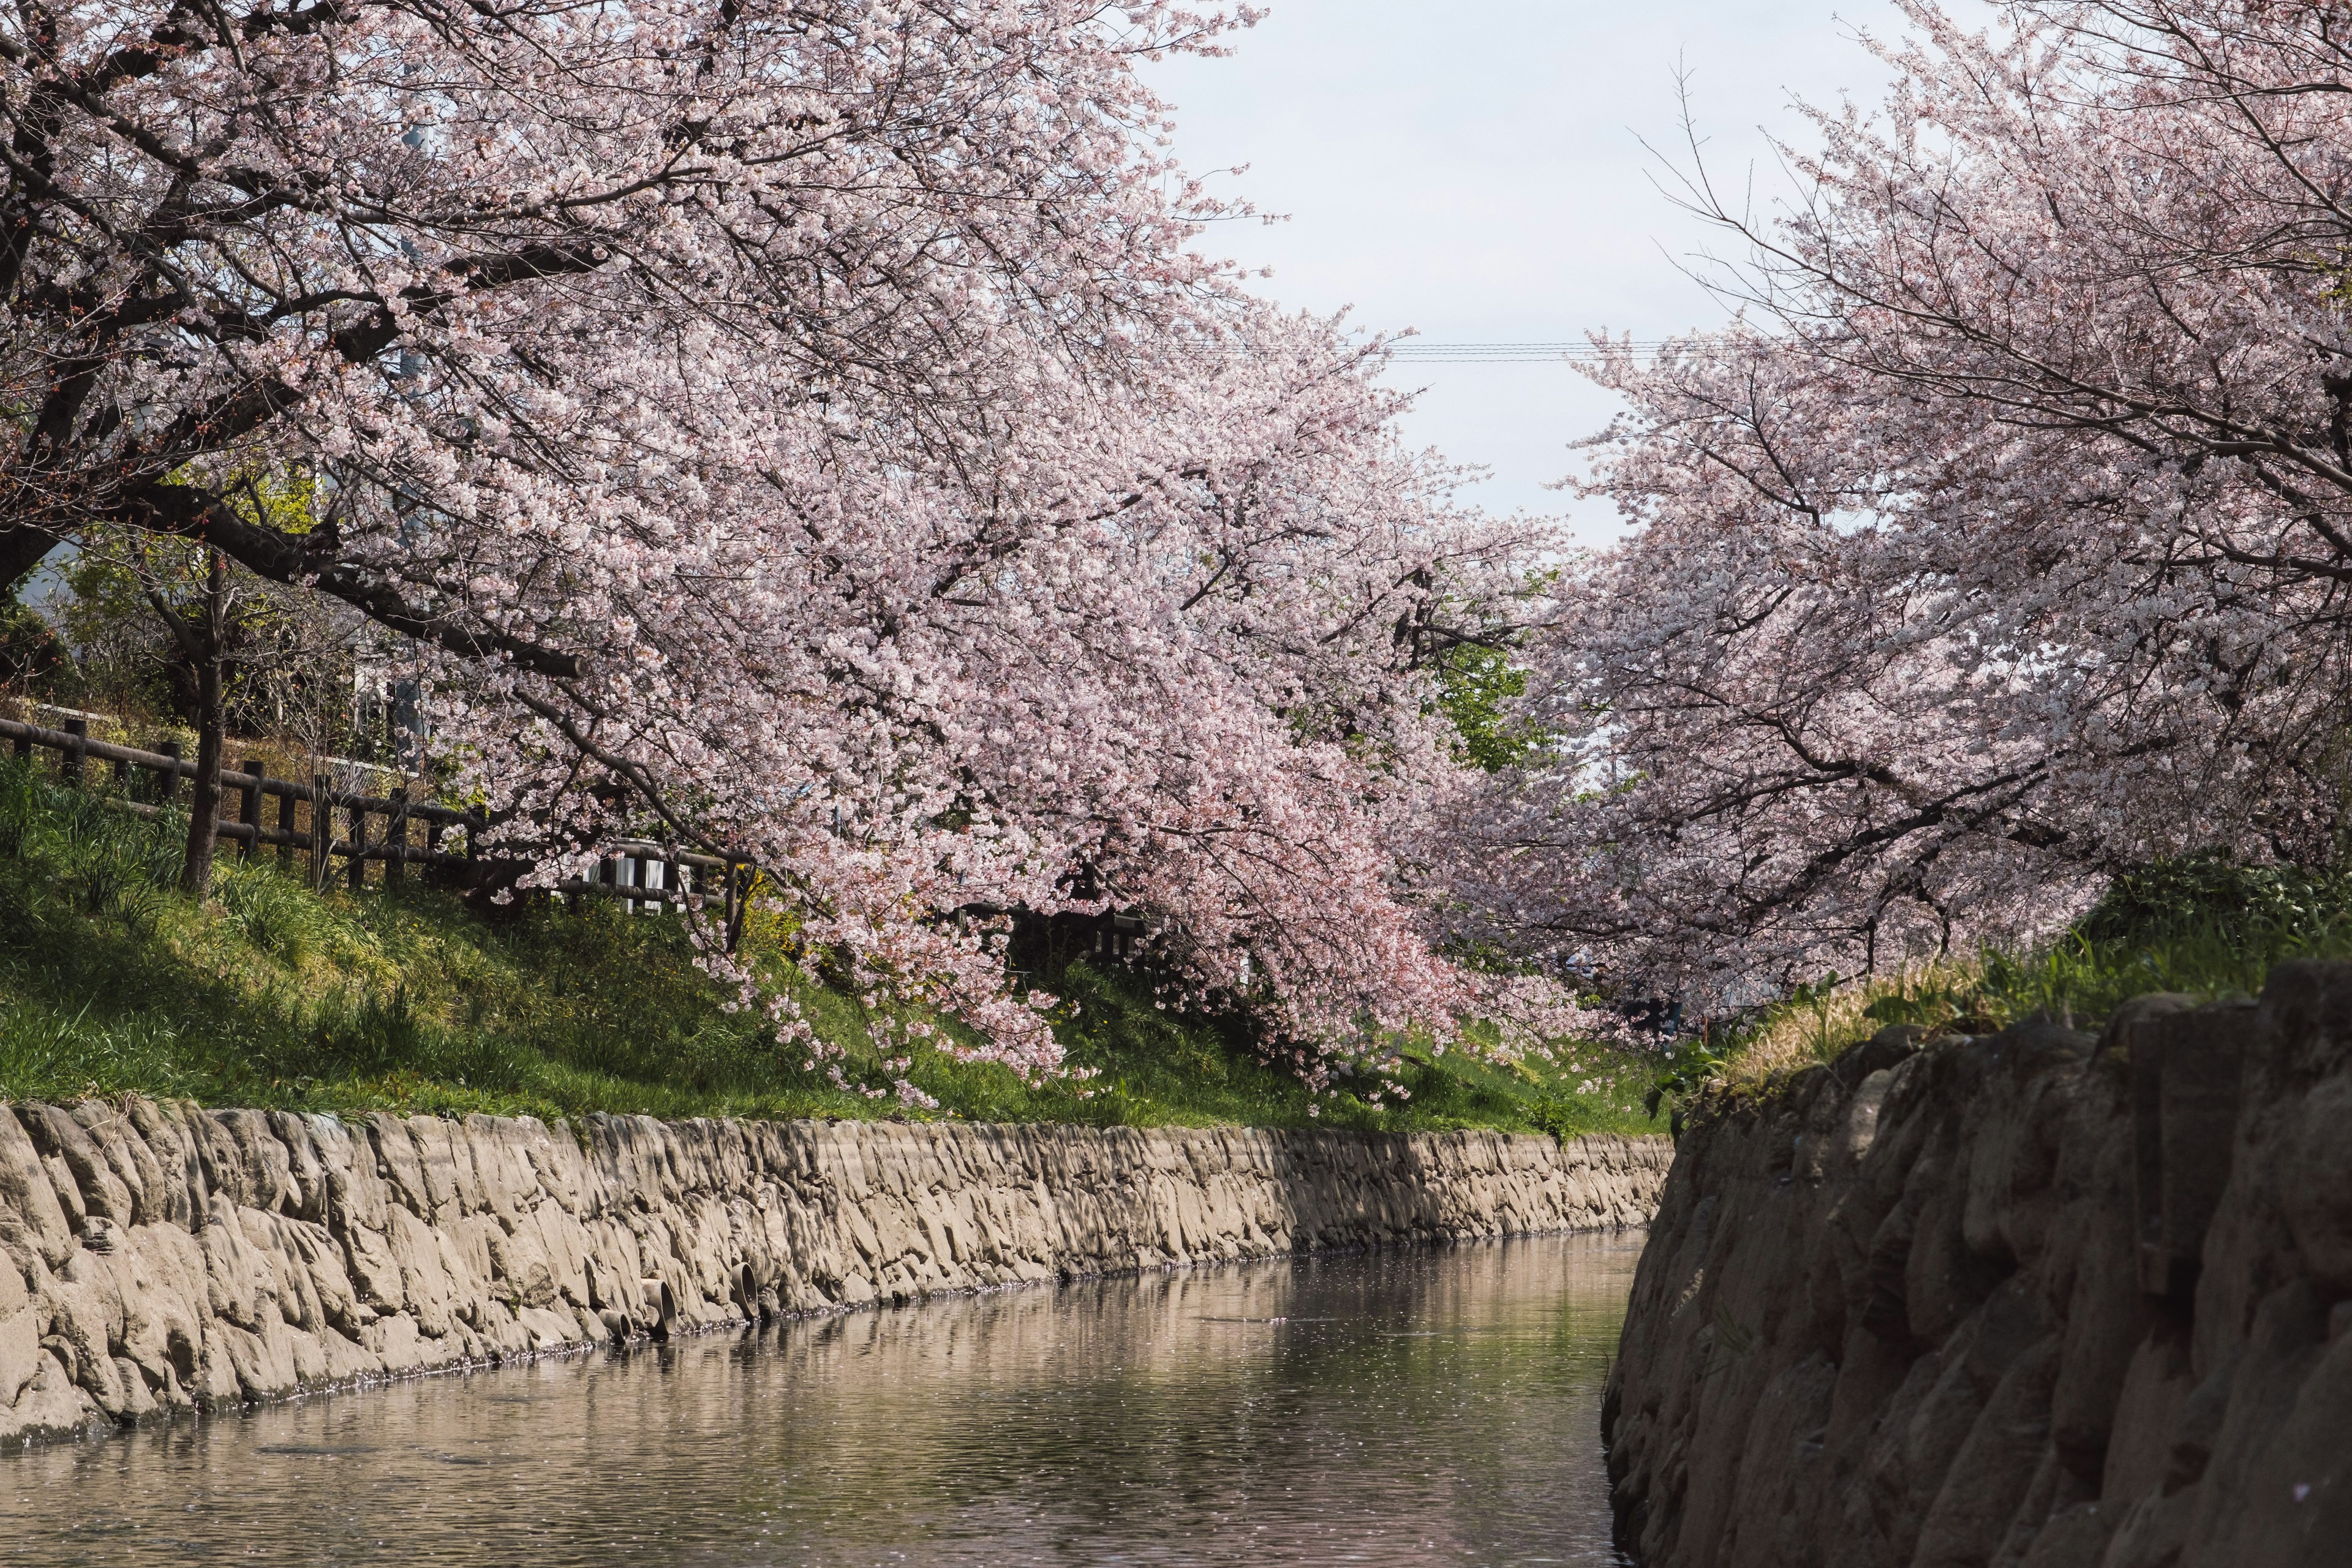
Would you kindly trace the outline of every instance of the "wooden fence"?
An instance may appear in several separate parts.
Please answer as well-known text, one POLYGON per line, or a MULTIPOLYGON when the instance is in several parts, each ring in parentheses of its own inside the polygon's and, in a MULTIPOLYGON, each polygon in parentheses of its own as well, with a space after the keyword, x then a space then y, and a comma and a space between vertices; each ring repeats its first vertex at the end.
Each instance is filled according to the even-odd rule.
MULTIPOLYGON (((371 864, 381 866, 383 882, 399 884, 412 867, 435 886, 479 887, 491 866, 478 852, 488 826, 486 815, 410 799, 404 785, 382 797, 335 788, 330 774, 315 774, 308 784, 268 776, 257 758, 220 773, 223 806, 236 794, 237 815, 215 819, 215 836, 234 843, 244 859, 273 846, 282 868, 303 856, 312 887, 323 889, 339 870, 352 889, 363 888, 371 864), (452 832, 460 836, 461 849, 448 847, 452 832)), ((720 903, 730 952, 740 937, 748 875, 746 863, 636 839, 609 843, 592 878, 563 879, 555 889, 571 896, 613 896, 644 913, 698 899, 720 903)), ((0 717, 0 742, 11 742, 16 757, 29 758, 37 749, 56 752, 61 781, 86 788, 93 762, 110 766, 119 803, 127 810, 152 818, 178 805, 181 779, 194 779, 196 769, 173 742, 155 752, 89 738, 87 719, 73 717, 60 730, 0 717)), ((518 874, 526 868, 509 859, 498 868, 518 874)))

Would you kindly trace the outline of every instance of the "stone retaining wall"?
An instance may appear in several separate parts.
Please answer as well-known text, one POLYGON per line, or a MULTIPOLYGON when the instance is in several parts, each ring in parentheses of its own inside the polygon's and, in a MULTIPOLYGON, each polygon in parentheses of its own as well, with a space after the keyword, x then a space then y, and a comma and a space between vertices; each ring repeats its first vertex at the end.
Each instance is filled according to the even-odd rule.
POLYGON ((1641 1262, 1604 1416, 1620 1542, 1645 1568, 2334 1568, 2352 1563, 2352 964, 2289 964, 2276 971, 2260 1003, 2193 1008, 2183 998, 2141 997, 2100 1038, 2044 1024, 1918 1045, 1916 1030, 1894 1030, 1759 1099, 1712 1106, 1685 1131, 1641 1262))
POLYGON ((1391 1137, 1241 1130, 1135 1130, 591 1118, 577 1130, 514 1119, 373 1118, 364 1121, 131 1100, 0 1107, 0 1440, 595 1344, 638 1334, 1150 1267, 1647 1222, 1671 1154, 1664 1141, 1455 1133, 1391 1137))

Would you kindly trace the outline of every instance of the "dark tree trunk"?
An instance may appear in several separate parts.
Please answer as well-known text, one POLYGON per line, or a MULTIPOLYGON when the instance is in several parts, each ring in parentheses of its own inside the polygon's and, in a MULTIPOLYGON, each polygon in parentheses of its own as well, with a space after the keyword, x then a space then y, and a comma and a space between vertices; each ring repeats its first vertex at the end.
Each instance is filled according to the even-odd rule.
POLYGON ((23 525, 0 525, 0 600, 5 600, 38 565, 58 544, 56 538, 48 533, 23 525))
POLYGON ((182 890, 200 899, 207 894, 216 843, 224 746, 224 659, 226 639, 226 558, 218 549, 208 549, 206 577, 198 628, 198 745, 188 838, 181 879, 182 890))

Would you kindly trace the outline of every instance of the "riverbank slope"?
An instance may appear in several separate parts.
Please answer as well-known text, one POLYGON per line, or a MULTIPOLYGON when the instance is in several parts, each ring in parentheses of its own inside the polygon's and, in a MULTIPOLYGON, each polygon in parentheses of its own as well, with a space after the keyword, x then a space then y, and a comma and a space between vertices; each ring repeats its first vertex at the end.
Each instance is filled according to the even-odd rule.
POLYGON ((2042 1023, 1923 1044, 1898 1029, 1760 1092, 1701 1107, 1682 1139, 1638 1274, 1604 1416, 1620 1542, 1646 1568, 2317 1568, 2343 1563, 2352 1535, 2352 964, 2288 963, 2276 968, 2258 1004, 2192 1007, 2182 997, 2137 998, 2097 1037, 2042 1023))
POLYGON ((638 1334, 1159 1266, 1646 1222, 1672 1153, 1663 1140, 1454 1132, 1391 1135, 1240 1129, 1122 1129, 593 1117, 551 1127, 529 1118, 373 1116, 364 1121, 130 1100, 0 1107, 0 1441, 595 1344, 638 1334))
POLYGON ((110 790, 70 787, 19 760, 0 756, 0 1100, 67 1100, 126 1095, 299 1113, 583 1118, 595 1113, 684 1118, 923 1120, 1145 1127, 1234 1125, 1411 1133, 1475 1127, 1567 1135, 1656 1131, 1640 1108, 1656 1066, 1650 1053, 1583 1043, 1508 1062, 1407 1038, 1385 1070, 1345 1072, 1313 1092, 1249 1009, 1170 1005, 1168 977, 1105 917, 1024 923, 1004 956, 1047 1012, 1071 1073, 1028 1075, 966 1055, 980 1040, 950 1016, 907 1008, 833 975, 772 904, 753 899, 735 955, 758 980, 753 1005, 701 968, 701 951, 680 919, 631 916, 616 900, 526 894, 501 908, 408 880, 320 887, 269 858, 223 858, 201 900, 177 889, 185 828, 129 814, 110 790), (772 1001, 811 1027, 816 1049, 776 1026, 772 1001))

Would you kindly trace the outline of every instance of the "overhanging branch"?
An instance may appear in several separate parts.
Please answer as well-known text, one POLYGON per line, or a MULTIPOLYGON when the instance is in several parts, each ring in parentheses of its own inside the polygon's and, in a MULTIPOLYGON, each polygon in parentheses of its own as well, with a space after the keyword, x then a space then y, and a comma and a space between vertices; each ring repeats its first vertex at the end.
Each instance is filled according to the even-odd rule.
POLYGON ((469 659, 509 664, 552 679, 577 679, 585 672, 579 656, 493 629, 470 629, 412 605, 395 588, 358 566, 310 544, 304 538, 250 523, 208 491, 191 486, 148 481, 136 488, 124 504, 125 521, 153 531, 204 539, 266 580, 313 588, 356 608, 376 624, 469 659))

